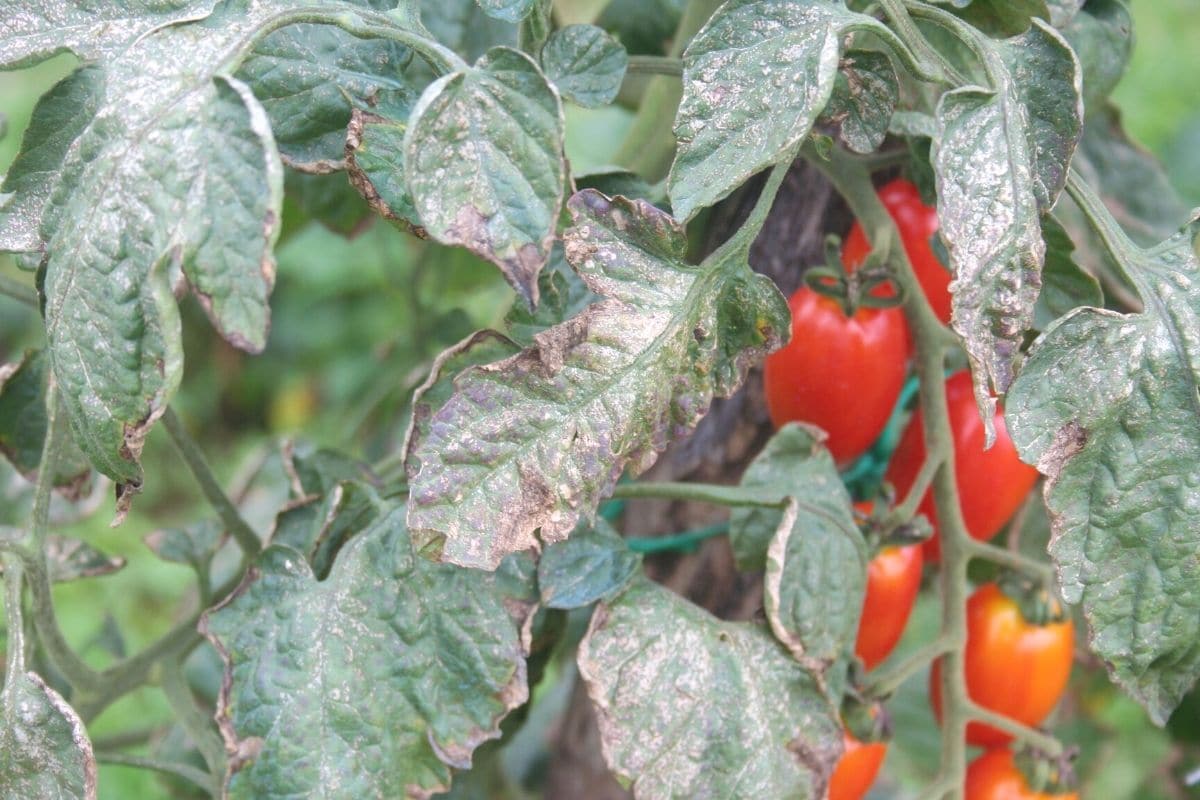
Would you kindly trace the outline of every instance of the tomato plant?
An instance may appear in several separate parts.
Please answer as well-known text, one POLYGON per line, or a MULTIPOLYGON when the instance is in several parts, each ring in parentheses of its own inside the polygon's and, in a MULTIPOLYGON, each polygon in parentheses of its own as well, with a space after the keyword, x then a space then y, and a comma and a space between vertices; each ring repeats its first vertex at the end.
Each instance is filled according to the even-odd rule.
MULTIPOLYGON (((1051 764, 1078 756, 1084 787, 1131 787, 1113 800, 1184 796, 1200 750, 1185 734, 1200 672, 1200 371, 1200 230, 1169 181, 1189 178, 1181 156, 1167 173, 1125 130, 1147 110, 1191 108, 1189 81, 1155 79, 1161 95, 1121 89, 1133 46, 1131 5, 1117 0, 333 0, 7 0, 0 28, 0 210, 0 565, 3 585, 0 798, 588 797, 816 797, 874 790, 894 797, 962 798, 970 743, 1007 741, 1051 764), (1072 667, 1072 622, 1030 624, 990 585, 970 595, 970 581, 996 575, 1089 626, 1063 726, 1043 728, 1072 667), (881 707, 902 726, 886 747, 847 740, 843 718, 881 707), (1154 96, 1124 116, 1113 96, 1154 96), (866 527, 853 502, 883 497, 866 527)), ((1200 56, 1180 43, 1151 61, 1190 76, 1200 56)), ((1162 25, 1185 44, 1194 13, 1162 25)), ((1141 9, 1153 21, 1175 0, 1141 9)))
MULTIPOLYGON (((985 540, 995 536, 1025 500, 1038 476, 1037 471, 1021 461, 1006 428, 1002 412, 998 409, 993 418, 997 439, 991 448, 985 449, 985 429, 976 406, 969 373, 957 373, 946 380, 945 392, 954 438, 955 479, 960 489, 960 506, 967 531, 974 539, 985 540)), ((925 459, 925 431, 922 416, 918 409, 905 429, 890 463, 885 477, 902 496, 910 489, 925 459)), ((934 536, 924 544, 926 558, 937 561, 939 554, 936 511, 931 491, 922 498, 920 509, 935 527, 934 536)))
POLYGON ((966 800, 1079 800, 1077 792, 1039 792, 1030 788, 1027 781, 1015 764, 1013 753, 1007 748, 993 748, 980 755, 969 765, 966 776, 965 794, 966 800))
MULTIPOLYGON (((897 178, 879 187, 879 198, 896 224, 905 251, 923 292, 937 316, 944 324, 949 322, 951 313, 950 272, 933 251, 931 243, 938 232, 938 221, 936 209, 925 204, 916 185, 904 178, 897 178)), ((844 242, 843 257, 847 267, 853 269, 859 267, 871 252, 871 245, 860 222, 855 221, 844 242)))
POLYGON ((907 336, 902 314, 898 308, 858 308, 849 317, 836 300, 805 286, 796 291, 789 300, 792 333, 790 342, 764 361, 764 382, 768 411, 776 427, 795 420, 815 424, 827 433, 826 445, 838 463, 848 463, 864 453, 887 424, 906 377, 907 336))
MULTIPOLYGON (((965 651, 967 694, 979 705, 1030 726, 1039 725, 1058 703, 1067 684, 1074 656, 1074 629, 1071 619, 1039 624, 1025 619, 1017 602, 1003 592, 996 583, 988 583, 976 590, 967 602, 967 646, 965 651)), ((967 742, 981 746, 996 746, 1010 742, 1011 736, 993 727, 972 722, 967 729, 967 742)), ((936 714, 941 717, 940 674, 941 662, 935 662, 930 677, 930 698, 936 714)))

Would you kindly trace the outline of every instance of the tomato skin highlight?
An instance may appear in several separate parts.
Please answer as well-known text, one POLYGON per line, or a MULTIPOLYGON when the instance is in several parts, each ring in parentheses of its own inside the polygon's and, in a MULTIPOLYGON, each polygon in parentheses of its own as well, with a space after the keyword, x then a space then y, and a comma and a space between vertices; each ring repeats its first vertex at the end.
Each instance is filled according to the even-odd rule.
POLYGON ((1013 753, 1007 748, 994 748, 984 753, 968 765, 965 782, 965 800, 1078 800, 1078 792, 1054 793, 1039 792, 1031 789, 1015 763, 1013 753))
POLYGON ((908 340, 907 329, 900 308, 875 309, 862 307, 848 319, 838 302, 804 285, 788 300, 792 313, 792 338, 788 345, 768 356, 764 365, 764 384, 769 413, 776 428, 795 420, 820 426, 828 435, 826 445, 839 465, 852 461, 868 449, 886 425, 905 380, 908 340))
MULTIPOLYGON (((866 592, 854 651, 868 669, 872 669, 889 655, 902 636, 920 588, 923 563, 921 545, 912 545, 883 547, 871 560, 868 566, 866 592)), ((860 503, 855 506, 865 513, 870 513, 871 503, 860 503)))
MULTIPOLYGON (((965 653, 965 668, 968 696, 978 705, 1030 726, 1038 726, 1054 708, 1064 692, 1073 665, 1074 627, 1071 619, 1044 625, 1033 624, 1024 619, 1016 601, 1005 595, 995 583, 987 583, 976 590, 967 602, 967 641, 965 653)), ((968 744, 991 747, 1007 744, 1012 737, 998 729, 973 721, 966 726, 968 744)), ((941 720, 941 659, 934 662, 930 675, 930 699, 936 717, 941 720)))
MULTIPOLYGON (((992 448, 984 450, 985 436, 984 427, 978 412, 969 372, 963 371, 947 379, 945 387, 955 458, 955 478, 959 488, 960 504, 967 531, 972 538, 983 541, 992 538, 1013 515, 1025 500, 1038 477, 1037 470, 1021 461, 1004 424, 1002 411, 998 406, 994 418, 996 439, 992 448)), ((899 498, 903 498, 915 481, 925 459, 923 419, 918 408, 903 433, 886 471, 885 480, 893 485, 899 498)), ((940 557, 939 536, 932 491, 927 491, 918 508, 932 523, 934 535, 923 544, 925 559, 936 563, 940 557)))
POLYGON ((828 796, 829 800, 860 800, 871 787, 884 760, 887 748, 887 742, 862 743, 847 731, 843 733, 844 751, 831 776, 828 796))
MULTIPOLYGON (((906 179, 898 178, 878 188, 878 196, 896 224, 906 253, 924 293, 934 311, 943 323, 948 323, 951 315, 950 272, 935 255, 929 241, 937 233, 939 226, 936 209, 923 203, 918 188, 906 179)), ((844 242, 842 260, 848 269, 853 270, 862 264, 871 250, 871 246, 861 225, 855 221, 844 242)))

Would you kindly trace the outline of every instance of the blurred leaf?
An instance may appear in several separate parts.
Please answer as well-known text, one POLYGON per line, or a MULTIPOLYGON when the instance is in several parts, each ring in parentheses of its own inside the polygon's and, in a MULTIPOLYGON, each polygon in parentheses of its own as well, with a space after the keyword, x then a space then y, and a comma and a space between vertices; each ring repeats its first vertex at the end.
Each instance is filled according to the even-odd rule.
POLYGON ((582 608, 598 601, 610 601, 618 595, 636 575, 641 564, 641 556, 631 551, 616 531, 602 518, 597 518, 594 523, 574 532, 567 541, 550 544, 544 550, 538 564, 538 583, 542 601, 547 608, 564 609, 582 608))
POLYGON ((515 24, 498 19, 485 13, 476 0, 420 0, 420 16, 425 26, 439 41, 458 53, 468 61, 475 61, 493 46, 517 46, 517 28, 515 24))
POLYGON ((13 799, 64 800, 96 800, 96 764, 84 725, 74 710, 34 672, 7 676, 3 702, 4 725, 0 727, 0 796, 13 799))
POLYGON ((527 16, 537 0, 476 0, 479 6, 490 16, 512 23, 519 22, 527 16))
POLYGON ((505 319, 507 332, 514 340, 524 346, 532 346, 538 334, 579 315, 588 306, 600 300, 600 296, 593 292, 566 261, 564 250, 561 242, 556 242, 551 253, 551 260, 539 275, 539 304, 532 313, 524 304, 514 303, 505 319))
POLYGON ((593 25, 569 25, 553 32, 541 50, 541 63, 546 76, 564 98, 585 107, 599 107, 613 102, 619 92, 628 62, 628 55, 622 46, 601 28, 593 25))
POLYGON ((665 55, 667 45, 674 35, 687 0, 610 0, 596 20, 596 24, 614 34, 630 54, 665 55))
POLYGON ((1034 17, 1049 21, 1050 16, 1046 0, 972 0, 969 4, 953 2, 959 16, 986 33, 996 37, 1006 37, 1018 35, 1029 29, 1034 17))
POLYGON ((178 528, 168 528, 155 530, 145 537, 145 544, 160 558, 169 562, 187 565, 201 575, 206 575, 212 559, 224 540, 224 529, 216 520, 207 519, 178 528))
POLYGON ((793 660, 761 626, 744 623, 725 623, 655 583, 640 578, 612 603, 599 605, 579 650, 578 665, 597 715, 605 761, 637 797, 721 797, 822 798, 841 747, 841 725, 835 709, 823 698, 811 674, 793 660))
POLYGON ((370 209, 348 180, 346 174, 339 172, 326 175, 312 175, 290 170, 285 170, 285 193, 307 217, 314 219, 331 230, 344 236, 348 236, 362 229, 371 219, 370 209))
POLYGON ((1072 256, 1074 246, 1065 230, 1051 215, 1042 217, 1043 238, 1046 244, 1046 258, 1042 273, 1042 285, 1034 311, 1034 328, 1044 330, 1057 318, 1080 306, 1103 307, 1104 298, 1099 284, 1095 277, 1081 269, 1072 256))
POLYGON ((321 797, 326 798, 423 797, 449 786, 451 767, 466 768, 477 745, 499 735, 499 720, 526 699, 525 654, 519 631, 531 608, 531 585, 510 569, 491 575, 428 562, 413 554, 403 522, 404 507, 396 507, 346 545, 325 582, 317 582, 302 555, 285 546, 270 546, 260 557, 251 578, 228 603, 205 616, 201 627, 227 659, 230 685, 219 713, 227 746, 234 755, 226 788, 229 798, 321 797))
POLYGON ((652 186, 643 178, 635 173, 620 167, 602 167, 573 174, 577 190, 591 188, 611 197, 619 195, 632 199, 641 199, 652 203, 661 209, 669 212, 665 196, 659 187, 652 186))
POLYGON ((1091 0, 1060 30, 1077 55, 1081 65, 1085 111, 1090 118, 1095 111, 1104 112, 1108 105, 1105 101, 1126 71, 1133 45, 1133 24, 1128 7, 1120 0, 1091 0))

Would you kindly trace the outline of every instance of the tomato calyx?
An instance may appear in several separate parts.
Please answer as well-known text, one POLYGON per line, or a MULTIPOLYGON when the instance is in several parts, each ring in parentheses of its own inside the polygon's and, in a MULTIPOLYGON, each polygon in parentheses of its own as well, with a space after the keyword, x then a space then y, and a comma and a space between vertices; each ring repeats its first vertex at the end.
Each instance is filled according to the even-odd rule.
POLYGON ((880 309, 897 307, 904 302, 905 292, 886 263, 887 254, 872 250, 861 266, 849 270, 844 264, 841 254, 842 242, 837 235, 828 235, 825 241, 825 261, 823 265, 809 267, 804 274, 805 284, 817 293, 837 301, 847 317, 853 317, 859 308, 873 308, 880 309))
POLYGON ((868 699, 856 688, 851 688, 843 700, 841 708, 841 716, 844 727, 859 743, 867 744, 890 741, 893 733, 890 715, 884 705, 877 700, 868 699))
POLYGON ((1074 792, 1078 786, 1073 764, 1079 753, 1079 747, 1074 745, 1066 748, 1059 755, 1051 755, 1030 746, 1021 747, 1014 752, 1014 764, 1031 790, 1052 795, 1064 794, 1074 792))
POLYGON ((1002 592, 1014 601, 1023 619, 1031 625, 1043 626, 1061 623, 1067 619, 1068 614, 1051 589, 1038 578, 1012 570, 1006 570, 996 580, 1002 592))
POLYGON ((916 514, 907 520, 898 522, 894 521, 894 493, 890 485, 885 484, 876 500, 870 502, 856 503, 853 511, 854 517, 867 543, 869 552, 875 555, 887 547, 902 547, 922 543, 933 536, 933 527, 923 514, 916 514))

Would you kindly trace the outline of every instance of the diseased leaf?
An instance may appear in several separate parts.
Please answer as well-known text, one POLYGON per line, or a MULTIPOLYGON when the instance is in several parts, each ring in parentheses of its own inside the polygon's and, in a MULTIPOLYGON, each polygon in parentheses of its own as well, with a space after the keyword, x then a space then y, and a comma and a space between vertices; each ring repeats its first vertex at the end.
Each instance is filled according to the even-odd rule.
POLYGON ((609 766, 638 798, 756 797, 813 799, 825 797, 828 778, 841 751, 841 725, 835 710, 821 694, 812 675, 790 657, 760 625, 723 622, 662 587, 640 578, 612 603, 599 605, 579 650, 578 665, 597 715, 604 756, 609 766))
MULTIPOLYGON (((31 482, 35 480, 40 463, 47 431, 46 397, 49 375, 49 360, 43 350, 27 351, 21 362, 0 366, 0 452, 31 482)), ((70 499, 78 499, 90 492, 92 472, 89 462, 69 436, 59 451, 56 463, 54 484, 70 499)))
POLYGON ((96 65, 84 65, 66 77, 40 98, 34 109, 19 152, 0 185, 0 196, 11 195, 0 204, 0 250, 12 252, 40 252, 42 245, 39 229, 41 217, 67 154, 74 146, 78 136, 92 119, 104 94, 104 71, 96 65))
POLYGON ((1200 593, 1200 560, 1200 515, 1200 399, 1196 366, 1200 361, 1200 266, 1192 245, 1200 226, 1194 225, 1156 248, 1144 252, 1123 238, 1116 243, 1137 282, 1146 309, 1141 313, 1125 315, 1097 309, 1077 309, 1050 326, 1034 345, 1006 400, 1008 428, 1022 458, 1048 476, 1044 494, 1053 525, 1052 552, 1065 600, 1081 604, 1089 623, 1091 649, 1107 663, 1111 677, 1143 705, 1160 726, 1200 674, 1200 593))
POLYGON ((1042 286, 1034 311, 1034 327, 1043 331, 1057 318, 1080 306, 1103 307, 1103 296, 1099 283, 1094 276, 1080 268, 1072 256, 1074 247, 1067 233, 1053 217, 1047 215, 1042 220, 1043 236, 1047 248, 1042 277, 1042 286))
POLYGON ((589 516, 626 468, 635 474, 649 467, 669 440, 695 426, 715 396, 729 396, 740 384, 749 365, 781 344, 791 325, 786 302, 771 280, 750 271, 741 252, 722 253, 696 268, 683 263, 688 243, 678 222, 648 204, 584 190, 568 203, 574 224, 564 235, 567 258, 591 290, 605 297, 574 318, 535 336, 535 345, 508 359, 462 372, 456 380, 456 392, 433 416, 429 435, 418 449, 422 470, 412 479, 409 523, 418 546, 436 545, 444 561, 492 569, 506 554, 537 546, 536 529, 546 544, 566 538, 581 515, 589 516))
POLYGON ((0 728, 0 798, 37 798, 41 800, 95 800, 97 769, 91 744, 82 721, 68 703, 34 672, 8 676, 3 701, 3 724, 0 728))
POLYGON ((476 0, 485 13, 492 17, 512 23, 518 23, 527 16, 537 0, 476 0))
MULTIPOLYGON (((68 582, 84 578, 101 576, 113 573, 123 568, 126 562, 124 558, 106 555, 82 540, 56 534, 48 534, 45 549, 49 577, 52 583, 68 582)), ((0 575, 4 571, 0 565, 0 575)))
POLYGON ((418 450, 429 435, 433 414, 448 401, 455 391, 455 379, 467 368, 501 361, 521 351, 520 345, 503 335, 491 330, 480 330, 445 350, 436 358, 424 383, 415 390, 412 399, 412 413, 404 444, 406 473, 411 480, 420 470, 421 463, 418 450))
MULTIPOLYGON (((237 77, 249 85, 267 112, 280 152, 293 163, 312 169, 335 166, 342 155, 346 129, 352 109, 367 110, 381 104, 411 106, 421 86, 411 84, 404 71, 414 56, 408 48, 386 39, 361 39, 330 25, 292 25, 276 31, 257 42, 250 56, 238 70, 237 77)), ((351 0, 354 4, 385 12, 397 6, 396 0, 351 0)))
POLYGON ((8 0, 0 25, 0 69, 11 69, 30 65, 61 52, 72 51, 84 62, 122 52, 128 44, 151 31, 181 20, 205 18, 215 5, 215 0, 125 0, 109 3, 82 3, 77 0, 8 0))
POLYGON ((652 185, 636 173, 620 167, 601 167, 588 171, 572 173, 577 190, 592 188, 610 196, 620 195, 633 199, 640 199, 649 201, 664 211, 670 211, 669 205, 665 201, 665 196, 660 185, 652 185))
POLYGON ((622 591, 638 572, 642 560, 640 555, 631 551, 616 531, 602 518, 597 518, 594 523, 574 532, 568 540, 547 546, 538 561, 538 584, 542 602, 547 608, 562 609, 582 608, 598 601, 610 601, 622 591))
POLYGON ((566 176, 562 144, 565 123, 560 101, 534 62, 523 53, 507 48, 493 48, 469 70, 444 76, 426 88, 413 111, 405 138, 404 158, 406 181, 419 217, 429 234, 443 243, 461 245, 496 264, 531 306, 537 302, 536 276, 548 258, 561 205, 566 176))
POLYGON ((865 154, 876 151, 885 138, 898 100, 899 89, 894 69, 888 56, 880 51, 851 50, 843 56, 829 101, 817 123, 820 128, 832 128, 834 134, 852 151, 865 154))
MULTIPOLYGON (((776 498, 791 496, 813 505, 829 505, 831 509, 849 506, 849 496, 827 452, 820 444, 824 437, 817 429, 798 423, 790 423, 779 430, 747 467, 740 482, 741 488, 757 490, 765 497, 776 498)), ((738 568, 744 571, 760 571, 766 568, 767 551, 783 520, 783 511, 761 507, 738 507, 731 510, 730 525, 730 541, 738 568)))
POLYGON ((389 117, 355 109, 345 135, 344 155, 350 182, 376 213, 421 237, 426 236, 405 181, 403 149, 404 138, 408 127, 407 113, 389 117))
POLYGON ((720 7, 684 51, 683 95, 674 127, 679 147, 667 182, 675 216, 687 221, 700 209, 721 200, 752 175, 790 155, 805 137, 830 98, 838 69, 840 38, 855 30, 868 30, 891 42, 891 32, 874 18, 848 11, 840 0, 729 0, 720 7))
POLYGON ((546 76, 564 98, 584 107, 601 107, 614 101, 618 93, 628 64, 628 56, 623 46, 601 28, 593 25, 568 25, 553 32, 541 50, 541 60, 546 76))
POLYGON ((1012 381, 1014 362, 1025 331, 1032 325, 1045 249, 1039 221, 1060 193, 1082 126, 1078 62, 1060 35, 1036 18, 1027 33, 996 44, 989 71, 1000 84, 992 91, 970 86, 947 92, 940 100, 936 114, 938 129, 931 153, 936 176, 940 232, 948 248, 955 276, 952 282, 952 326, 962 337, 971 362, 977 398, 990 443, 995 400, 991 391, 1004 392, 1012 381))
POLYGON ((556 242, 552 251, 551 260, 539 276, 539 304, 532 313, 523 303, 514 303, 505 319, 507 333, 514 340, 524 347, 534 345, 537 334, 580 314, 585 308, 600 299, 567 263, 562 242, 556 242))
POLYGON ((752 464, 743 480, 789 495, 766 554, 766 572, 764 582, 764 604, 770 628, 797 660, 804 664, 825 686, 825 676, 836 663, 852 653, 866 585, 867 545, 852 515, 850 497, 842 486, 833 459, 812 430, 792 423, 775 435, 766 449, 752 464))
POLYGON ((302 555, 286 546, 269 546, 232 600, 204 616, 200 626, 228 662, 218 717, 232 760, 225 790, 229 798, 425 798, 449 786, 452 768, 468 768, 476 746, 499 735, 499 720, 528 698, 521 628, 532 609, 530 567, 514 563, 492 576, 428 562, 413 554, 403 520, 405 510, 398 506, 351 540, 338 557, 327 579, 318 583, 302 555))

